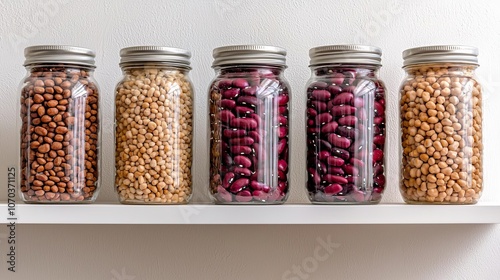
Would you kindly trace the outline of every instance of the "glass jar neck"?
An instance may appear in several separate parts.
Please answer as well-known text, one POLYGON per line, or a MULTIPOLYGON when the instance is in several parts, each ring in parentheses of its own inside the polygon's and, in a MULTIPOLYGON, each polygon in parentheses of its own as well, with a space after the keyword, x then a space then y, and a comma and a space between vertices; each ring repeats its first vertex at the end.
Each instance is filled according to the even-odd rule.
POLYGON ((351 72, 355 72, 357 76, 375 77, 378 73, 379 68, 380 70, 380 66, 373 65, 351 64, 326 64, 324 65, 320 65, 310 66, 313 75, 320 76, 324 76, 331 75, 337 73, 351 72))
POLYGON ((262 74, 266 75, 268 74, 281 75, 283 71, 286 67, 282 67, 269 65, 227 65, 221 66, 215 68, 216 72, 222 75, 233 75, 253 73, 258 74, 262 74))
POLYGON ((408 75, 420 75, 427 76, 436 74, 437 75, 446 75, 467 76, 471 77, 475 75, 475 70, 479 65, 468 64, 454 63, 428 63, 426 64, 417 64, 404 67, 404 69, 408 75))
POLYGON ((46 72, 65 72, 78 70, 87 72, 88 73, 93 73, 95 68, 96 67, 78 65, 74 64, 70 64, 50 63, 42 63, 40 64, 34 64, 26 65, 25 67, 28 71, 33 72, 43 71, 46 72))
POLYGON ((145 71, 149 72, 153 71, 177 71, 183 73, 188 73, 191 69, 190 67, 180 66, 167 64, 157 63, 149 63, 147 64, 141 64, 129 65, 121 66, 122 71, 125 73, 130 73, 134 71, 145 71))

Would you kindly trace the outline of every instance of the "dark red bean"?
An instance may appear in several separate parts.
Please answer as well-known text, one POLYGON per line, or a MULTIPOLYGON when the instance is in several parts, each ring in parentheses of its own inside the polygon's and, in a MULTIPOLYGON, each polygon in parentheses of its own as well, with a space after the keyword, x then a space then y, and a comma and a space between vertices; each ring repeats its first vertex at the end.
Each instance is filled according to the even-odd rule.
POLYGON ((248 158, 247 157, 242 155, 239 155, 234 157, 234 163, 240 166, 241 167, 248 168, 252 165, 252 161, 248 158))
POLYGON ((236 103, 234 100, 228 99, 222 99, 220 102, 220 106, 225 109, 233 109, 235 107, 236 103))
POLYGON ((332 85, 328 87, 328 90, 330 93, 335 95, 341 92, 342 91, 342 87, 336 85, 332 85))
POLYGON ((382 162, 384 157, 384 155, 383 151, 379 149, 375 149, 374 151, 373 149, 373 161, 376 162, 382 162))
POLYGON ((380 125, 384 122, 384 118, 382 117, 375 117, 374 120, 374 124, 379 125, 380 125))
POLYGON ((230 123, 235 117, 233 113, 229 110, 222 110, 220 113, 220 120, 224 123, 230 123))
POLYGON ((354 105, 354 97, 352 93, 348 92, 343 92, 337 95, 336 95, 332 102, 334 106, 335 105, 354 105))
POLYGON ((384 173, 384 168, 382 164, 375 164, 373 167, 373 172, 375 176, 377 176, 384 173))
POLYGON ((241 115, 243 115, 253 113, 255 112, 254 109, 244 106, 238 106, 234 109, 236 113, 236 114, 241 115))
POLYGON ((337 157, 333 156, 329 156, 326 160, 327 163, 332 166, 342 166, 344 163, 345 162, 344 159, 337 157))
POLYGON ((309 171, 309 175, 312 179, 315 185, 319 185, 321 182, 321 178, 319 174, 316 169, 312 168, 309 168, 308 171, 309 171))
POLYGON ((363 107, 364 107, 364 105, 365 103, 363 98, 361 97, 355 97, 354 100, 354 106, 358 108, 363 107))
POLYGON ((343 190, 342 186, 338 184, 331 184, 324 188, 324 193, 329 195, 333 195, 337 194, 343 190))
POLYGON ((327 174, 323 176, 326 182, 333 183, 344 184, 348 183, 347 179, 342 176, 327 174))
POLYGON ((308 108, 307 111, 307 116, 310 117, 314 118, 315 117, 318 115, 316 110, 312 108, 308 108))
POLYGON ((285 117, 280 115, 278 118, 279 118, 279 124, 282 125, 287 125, 288 123, 288 119, 285 117))
POLYGON ((279 108, 278 113, 282 115, 284 115, 288 114, 288 107, 286 106, 279 106, 279 108))
POLYGON ((313 83, 309 85, 309 88, 316 89, 324 89, 328 87, 328 84, 326 82, 322 82, 318 81, 317 82, 313 82, 313 83))
POLYGON ((351 145, 351 141, 347 138, 333 133, 328 135, 328 141, 333 145, 340 148, 347 148, 351 145))
POLYGON ((333 73, 332 83, 337 84, 335 85, 339 85, 343 84, 344 80, 344 75, 340 73, 335 73, 334 75, 333 73))
POLYGON ((357 125, 358 120, 356 116, 344 116, 346 117, 342 117, 338 120, 338 124, 346 126, 350 126, 353 127, 357 125))
POLYGON ((261 191, 265 189, 266 187, 267 186, 263 183, 261 183, 257 181, 252 181, 250 182, 250 186, 253 190, 257 190, 261 191))
POLYGON ((232 146, 230 147, 231 153, 236 154, 251 154, 252 150, 252 148, 247 146, 232 146))
POLYGON ((286 160, 280 159, 278 162, 278 170, 280 170, 284 172, 286 172, 288 168, 288 165, 286 160))
POLYGON ((327 104, 323 103, 325 102, 317 101, 312 101, 311 104, 318 112, 323 112, 327 111, 327 104))
POLYGON ((375 137, 374 135, 373 143, 377 144, 375 145, 383 146, 385 143, 385 136, 383 135, 376 135, 375 137))
POLYGON ((232 194, 224 189, 222 186, 219 186, 217 189, 217 193, 215 194, 217 197, 219 201, 224 202, 231 202, 232 200, 232 194))
POLYGON ((235 196, 235 199, 239 202, 250 202, 253 198, 251 192, 247 190, 244 190, 240 192, 235 196))
POLYGON ((248 87, 249 85, 248 81, 242 78, 237 78, 232 81, 232 85, 235 87, 241 88, 242 89, 248 87))
POLYGON ((333 119, 332 115, 329 113, 324 113, 317 115, 315 119, 315 123, 318 125, 328 123, 332 121, 333 119))
POLYGON ((375 176, 374 183, 381 187, 384 187, 385 185, 385 176, 381 174, 376 177, 375 176))
POLYGON ((249 146, 253 144, 255 142, 253 138, 251 137, 243 137, 239 138, 234 138, 229 141, 230 144, 232 145, 236 145, 241 146, 241 145, 245 146, 249 146))
POLYGON ((330 152, 326 151, 320 151, 318 154, 318 159, 322 161, 326 160, 330 155, 330 152))
POLYGON ((221 79, 218 83, 218 87, 222 89, 226 89, 231 87, 232 85, 232 80, 230 79, 221 79))
POLYGON ((376 115, 380 117, 384 116, 385 112, 385 110, 384 105, 383 105, 378 102, 374 102, 374 106, 376 115))
POLYGON ((364 167, 364 163, 363 161, 353 157, 353 158, 350 159, 350 163, 356 167, 358 168, 362 168, 364 167))
POLYGON ((258 190, 254 190, 253 192, 252 190, 252 195, 254 199, 256 199, 264 201, 266 200, 268 196, 265 192, 258 190))
POLYGON ((278 105, 280 105, 280 106, 288 104, 289 98, 289 96, 287 95, 280 95, 278 98, 278 105))
POLYGON ((247 133, 249 134, 248 135, 253 138, 255 142, 260 143, 260 134, 256 131, 251 131, 247 133))
POLYGON ((239 175, 248 177, 252 175, 252 173, 250 169, 241 167, 235 167, 233 170, 234 173, 239 175))
POLYGON ((237 193, 241 191, 244 188, 250 183, 249 179, 245 178, 241 178, 236 180, 231 184, 230 189, 230 191, 233 193, 237 193))
MULTIPOLYGON (((230 138, 241 137, 246 135, 246 130, 240 129, 224 129, 223 133, 224 137, 230 138)), ((253 132, 252 130, 251 132, 253 132)))
POLYGON ((250 114, 250 118, 254 119, 259 127, 261 126, 261 120, 260 116, 254 113, 252 114, 250 114))
POLYGON ((336 131, 339 135, 353 139, 357 139, 359 134, 358 129, 346 126, 339 126, 336 131))
POLYGON ((313 98, 317 100, 321 100, 322 101, 327 100, 331 97, 331 93, 329 91, 325 90, 316 89, 318 90, 313 90, 312 95, 313 98))
POLYGON ((349 165, 345 165, 344 164, 343 169, 345 172, 346 173, 353 176, 358 176, 359 174, 359 170, 355 167, 353 165, 347 164, 349 165))
POLYGON ((334 121, 326 124, 321 127, 321 132, 324 133, 331 133, 335 132, 335 131, 338 127, 338 123, 334 121))
POLYGON ((287 144, 287 140, 285 139, 281 139, 278 144, 278 154, 282 154, 285 149, 285 148, 287 144))
POLYGON ((240 91, 240 89, 238 88, 229 88, 231 89, 226 89, 221 91, 223 98, 227 98, 230 99, 235 98, 239 95, 240 91))
POLYGON ((250 130, 256 129, 258 126, 258 124, 256 120, 252 118, 233 118, 230 123, 232 124, 230 125, 236 128, 240 128, 250 130))
POLYGON ((246 95, 255 96, 257 92, 258 88, 255 86, 251 86, 253 87, 247 87, 241 90, 241 94, 242 93, 246 95))
POLYGON ((278 136, 279 138, 283 138, 287 136, 288 135, 288 131, 287 127, 283 126, 281 126, 278 131, 278 136))
POLYGON ((347 160, 351 157, 350 156, 349 152, 343 149, 339 148, 333 148, 331 154, 332 152, 332 155, 339 157, 345 160, 347 160))
POLYGON ((235 176, 235 174, 231 172, 229 172, 225 174, 222 185, 224 188, 228 188, 234 180, 235 176))
POLYGON ((331 108, 331 113, 335 116, 352 115, 356 113, 356 108, 348 105, 341 105, 337 106, 333 106, 332 110, 331 108))
POLYGON ((328 169, 327 167, 327 171, 326 173, 334 175, 344 175, 345 173, 345 171, 340 167, 329 167, 328 169))
POLYGON ((258 106, 261 104, 261 100, 254 96, 241 96, 237 98, 238 105, 239 104, 246 104, 252 106, 258 106))

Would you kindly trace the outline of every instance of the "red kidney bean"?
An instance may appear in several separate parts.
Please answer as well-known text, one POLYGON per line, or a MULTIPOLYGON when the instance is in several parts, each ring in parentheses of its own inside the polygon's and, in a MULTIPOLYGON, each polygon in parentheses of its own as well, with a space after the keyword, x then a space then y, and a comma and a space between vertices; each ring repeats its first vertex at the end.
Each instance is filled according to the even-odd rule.
POLYGON ((252 87, 248 87, 241 90, 242 93, 246 95, 255 96, 257 92, 258 89, 257 86, 250 86, 252 87))
POLYGON ((230 151, 231 149, 231 153, 236 154, 251 154, 252 152, 252 148, 247 146, 231 146, 230 151))
POLYGON ((250 118, 251 118, 256 121, 258 127, 262 126, 261 125, 261 120, 260 116, 254 113, 252 114, 250 114, 250 118))
POLYGON ((330 183, 346 184, 348 183, 347 179, 342 176, 327 174, 323 176, 324 180, 330 183))
POLYGON ((384 117, 375 117, 373 122, 374 122, 375 125, 381 125, 384 121, 384 117))
POLYGON ((334 75, 333 73, 332 79, 332 83, 336 85, 342 85, 344 81, 344 75, 340 73, 335 73, 334 75))
MULTIPOLYGON (((223 135, 228 138, 232 138, 245 136, 247 134, 246 130, 240 129, 224 129, 223 131, 223 135)), ((252 130, 251 132, 253 132, 252 130)))
POLYGON ((375 164, 373 167, 373 172, 375 176, 379 175, 384 173, 384 168, 382 164, 375 164))
POLYGON ((223 79, 218 82, 218 87, 222 89, 226 89, 231 87, 232 85, 232 80, 230 79, 223 79))
POLYGON ((376 115, 379 116, 384 116, 385 114, 385 110, 384 105, 383 105, 379 102, 374 102, 374 106, 376 115))
POLYGON ((238 103, 241 104, 252 106, 258 106, 261 104, 261 100, 254 96, 239 96, 237 100, 238 103))
POLYGON ((234 157, 234 163, 242 167, 246 168, 250 168, 251 164, 252 166, 252 161, 248 158, 244 156, 240 155, 234 157))
POLYGON ((317 89, 324 89, 328 87, 328 84, 325 82, 314 82, 308 86, 310 87, 308 88, 317 89))
POLYGON ((287 140, 285 139, 283 139, 279 141, 278 146, 278 154, 282 154, 287 145, 287 140))
POLYGON ((342 87, 336 85, 332 85, 328 87, 328 91, 330 91, 330 93, 335 95, 336 94, 340 93, 342 91, 342 87))
POLYGON ((228 188, 231 184, 233 181, 235 177, 235 174, 233 172, 229 172, 225 174, 222 185, 224 188, 228 188))
POLYGON ((340 184, 331 184, 326 187, 325 186, 324 192, 329 195, 333 195, 337 194, 342 191, 343 188, 342 187, 340 184))
POLYGON ((279 129, 278 134, 279 138, 283 138, 287 136, 288 135, 288 131, 287 127, 283 126, 282 125, 279 129))
POLYGON ((280 106, 288 104, 289 100, 289 96, 287 95, 280 95, 278 98, 278 103, 280 106))
POLYGON ((357 158, 352 157, 350 160, 350 163, 354 166, 358 168, 363 168, 364 166, 364 162, 361 160, 360 160, 357 158))
POLYGON ((339 126, 336 130, 336 131, 339 135, 353 139, 357 139, 358 137, 359 132, 358 129, 346 126, 339 126))
POLYGON ((243 89, 249 86, 249 84, 246 79, 241 78, 237 78, 232 81, 232 85, 235 87, 237 87, 243 89))
POLYGON ((343 169, 347 175, 348 174, 354 176, 358 176, 359 174, 359 170, 355 167, 352 165, 345 165, 344 164, 343 169))
POLYGON ((384 157, 384 155, 383 151, 379 149, 375 149, 373 152, 373 161, 376 162, 382 162, 384 157))
POLYGON ((248 107, 242 106, 237 106, 235 109, 235 113, 238 115, 244 115, 256 112, 254 110, 254 109, 248 107))
POLYGON ((315 117, 318 115, 316 110, 312 108, 308 108, 307 111, 307 116, 310 117, 314 118, 315 117))
POLYGON ((236 102, 234 100, 228 99, 224 99, 220 101, 220 106, 223 108, 228 109, 232 109, 236 106, 236 102))
POLYGON ((337 157, 333 156, 329 156, 326 160, 329 165, 334 166, 342 166, 344 163, 345 162, 344 159, 337 157))
POLYGON ((235 199, 239 202, 249 202, 253 199, 252 194, 251 192, 247 190, 244 190, 240 192, 235 196, 235 199))
POLYGON ((331 122, 333 119, 332 115, 329 113, 323 113, 318 115, 317 115, 315 119, 315 123, 319 125, 319 124, 323 124, 331 122))
POLYGON ((331 113, 335 116, 352 115, 356 113, 356 108, 352 106, 348 105, 336 105, 331 109, 331 113))
POLYGON ((236 180, 231 184, 230 189, 231 192, 235 193, 239 192, 244 188, 250 183, 249 179, 245 178, 241 178, 236 180))
POLYGON ((344 175, 345 173, 345 172, 342 168, 338 167, 330 167, 328 168, 326 173, 334 175, 344 175))
POLYGON ((381 174, 376 177, 375 176, 374 183, 378 186, 383 186, 381 187, 385 186, 385 176, 381 174))
POLYGON ((327 160, 327 158, 330 156, 330 152, 328 151, 320 151, 318 154, 318 159, 322 161, 327 160))
POLYGON ((229 88, 231 89, 222 90, 221 93, 224 98, 226 98, 230 99, 235 98, 239 95, 240 91, 240 89, 238 88, 229 88))
POLYGON ((332 104, 335 105, 354 105, 354 97, 352 93, 348 92, 342 92, 334 97, 332 101, 332 104))
POLYGON ((331 133, 335 132, 335 131, 338 127, 338 123, 334 121, 326 124, 321 127, 321 132, 324 133, 331 133))
POLYGON ((312 95, 312 97, 316 99, 316 100, 320 100, 322 101, 327 100, 331 97, 331 93, 329 91, 325 90, 321 90, 317 89, 318 90, 313 90, 312 95))
POLYGON ((232 127, 239 128, 250 130, 256 129, 258 126, 258 124, 256 120, 252 118, 233 118, 230 123, 232 127))
POLYGON ((312 106, 318 111, 316 112, 323 112, 327 111, 327 104, 323 102, 319 101, 311 101, 312 106))
POLYGON ((224 110, 220 112, 220 120, 225 123, 230 123, 235 117, 233 113, 229 110, 224 110))
MULTIPOLYGON (((266 189, 266 185, 263 183, 261 183, 255 180, 252 180, 250 183, 250 187, 254 190, 262 191, 262 190, 266 189)), ((268 186, 267 189, 269 189, 268 186)))
POLYGON ((374 143, 379 146, 383 146, 385 143, 385 136, 383 135, 375 135, 373 139, 373 143, 374 143))
POLYGON ((248 135, 253 138, 254 141, 258 143, 260 143, 260 136, 259 132, 255 131, 252 131, 248 132, 248 135))
POLYGON ((333 145, 340 148, 347 148, 351 145, 351 141, 347 138, 333 133, 328 135, 328 141, 333 145))
POLYGON ((338 124, 345 126, 349 126, 354 127, 358 122, 358 120, 356 116, 344 116, 346 117, 342 117, 338 120, 338 124))
POLYGON ((309 168, 308 171, 309 171, 309 175, 312 179, 314 181, 315 185, 319 185, 321 183, 321 179, 320 175, 315 168, 309 168))
POLYGON ((286 172, 288 169, 288 164, 286 160, 280 159, 278 162, 278 169, 281 171, 286 172))
POLYGON ((288 124, 288 120, 287 118, 283 116, 279 116, 279 124, 285 126, 289 125, 288 124))
POLYGON ((252 175, 252 171, 250 169, 241 167, 234 167, 233 170, 234 173, 239 175, 242 176, 248 177, 252 175))
POLYGON ((243 137, 239 138, 233 138, 229 141, 230 145, 234 145, 239 146, 241 145, 248 146, 252 145, 255 141, 254 140, 252 137, 243 137))

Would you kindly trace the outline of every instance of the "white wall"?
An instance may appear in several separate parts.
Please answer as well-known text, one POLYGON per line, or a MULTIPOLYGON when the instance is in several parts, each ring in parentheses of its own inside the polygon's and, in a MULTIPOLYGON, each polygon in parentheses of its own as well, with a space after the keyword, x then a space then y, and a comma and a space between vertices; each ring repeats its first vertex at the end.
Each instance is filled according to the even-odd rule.
MULTIPOLYGON (((105 125, 111 125, 113 113, 113 89, 121 74, 118 64, 120 47, 147 44, 174 46, 189 49, 193 54, 191 77, 196 86, 195 185, 194 201, 207 201, 208 151, 206 143, 207 87, 214 74, 210 66, 212 49, 221 45, 255 43, 284 46, 288 51, 288 68, 285 73, 293 88, 293 136, 292 169, 292 193, 288 202, 306 202, 304 160, 301 156, 304 149, 304 85, 309 76, 308 51, 313 46, 341 43, 366 43, 383 48, 383 67, 380 73, 389 90, 389 147, 388 188, 383 202, 401 202, 398 189, 397 132, 397 110, 398 86, 403 76, 401 52, 408 47, 433 44, 467 44, 479 47, 481 68, 478 72, 487 91, 484 98, 485 189, 482 201, 500 202, 497 171, 500 166, 500 149, 494 149, 500 138, 498 127, 500 96, 500 64, 498 51, 500 44, 500 21, 497 1, 402 1, 363 0, 357 1, 266 1, 262 0, 168 1, 152 0, 148 1, 4 0, 0 2, 0 93, 0 135, 0 180, 5 186, 7 166, 15 164, 17 157, 16 103, 19 97, 17 85, 25 74, 22 49, 30 44, 70 44, 92 48, 98 53, 96 75, 101 87, 105 125)), ((189 226, 44 226, 18 226, 18 273, 12 274, 6 272, 5 239, 0 239, 0 279, 278 279, 294 265, 309 260, 320 243, 317 239, 330 237, 339 247, 307 275, 308 279, 500 279, 500 226, 493 226, 189 226)), ((112 165, 114 161, 112 130, 103 131, 103 183, 99 201, 114 201, 112 165)), ((6 189, 1 187, 0 199, 6 199, 6 189)))

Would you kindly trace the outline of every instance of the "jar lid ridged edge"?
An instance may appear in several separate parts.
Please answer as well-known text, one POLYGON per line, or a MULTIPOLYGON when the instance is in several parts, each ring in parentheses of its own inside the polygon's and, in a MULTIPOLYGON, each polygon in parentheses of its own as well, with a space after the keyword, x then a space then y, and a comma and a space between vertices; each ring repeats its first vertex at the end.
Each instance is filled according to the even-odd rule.
POLYGON ((430 46, 424 46, 407 49, 402 52, 402 56, 404 60, 403 67, 417 64, 432 63, 461 63, 478 65, 478 61, 477 57, 479 53, 478 48, 472 46, 462 45, 432 45, 430 46))
POLYGON ((77 46, 65 45, 35 45, 24 48, 24 54, 25 58, 24 67, 33 64, 53 63, 74 64, 91 67, 95 67, 95 59, 96 53, 90 49, 77 46))

